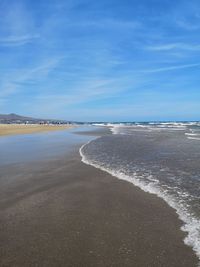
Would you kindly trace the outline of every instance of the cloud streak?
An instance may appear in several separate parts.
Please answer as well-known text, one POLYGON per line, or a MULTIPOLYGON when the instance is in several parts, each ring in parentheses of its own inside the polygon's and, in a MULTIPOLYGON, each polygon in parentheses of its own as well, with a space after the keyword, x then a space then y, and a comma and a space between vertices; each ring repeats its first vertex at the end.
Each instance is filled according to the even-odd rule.
POLYGON ((146 49, 153 51, 163 51, 180 50, 197 51, 200 51, 200 44, 195 45, 193 44, 177 43, 168 43, 170 44, 165 44, 149 46, 146 49))
POLYGON ((29 82, 37 82, 38 79, 41 79, 48 76, 53 69, 59 64, 60 60, 62 60, 62 57, 56 57, 58 58, 53 58, 44 62, 37 66, 33 68, 26 69, 20 70, 16 69, 12 74, 8 76, 2 77, 2 86, 1 84, 2 89, 0 91, 0 97, 7 97, 13 94, 18 93, 23 89, 19 86, 22 84, 26 84, 29 82))
POLYGON ((39 37, 38 33, 37 35, 35 34, 31 35, 29 34, 25 34, 27 35, 12 36, 0 38, 0 46, 19 46, 24 45, 33 41, 34 41, 34 40, 39 38, 39 37))
POLYGON ((145 73, 154 73, 163 72, 172 71, 184 69, 191 68, 196 68, 200 67, 200 63, 197 63, 193 64, 187 64, 174 66, 164 67, 152 69, 142 70, 138 72, 145 73))

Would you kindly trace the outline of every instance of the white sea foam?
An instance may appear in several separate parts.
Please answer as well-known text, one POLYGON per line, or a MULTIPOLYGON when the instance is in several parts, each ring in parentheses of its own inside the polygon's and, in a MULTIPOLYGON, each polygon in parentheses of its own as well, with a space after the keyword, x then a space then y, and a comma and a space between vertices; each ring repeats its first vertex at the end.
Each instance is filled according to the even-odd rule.
POLYGON ((188 123, 166 122, 160 123, 152 122, 150 123, 106 123, 94 124, 92 125, 98 126, 102 126, 109 127, 113 134, 129 134, 129 130, 134 131, 149 131, 147 132, 156 131, 184 131, 186 130, 188 126, 195 125, 197 124, 188 123))
POLYGON ((190 133, 185 133, 185 135, 186 135, 188 139, 194 140, 198 140, 199 142, 200 138, 200 133, 199 132, 197 133, 194 132, 190 133))
POLYGON ((106 126, 110 128, 110 129, 113 134, 129 134, 130 129, 131 130, 138 131, 151 131, 151 129, 149 125, 145 125, 135 124, 131 125, 125 124, 110 124, 106 126))
MULTIPOLYGON (((92 140, 82 146, 79 151, 82 158, 82 160, 85 164, 93 166, 106 172, 119 179, 127 181, 142 189, 144 191, 156 195, 164 200, 168 203, 168 205, 174 209, 178 215, 180 219, 184 224, 180 229, 188 234, 187 235, 184 240, 185 244, 193 248, 194 251, 199 259, 200 260, 200 220, 192 216, 187 209, 187 205, 185 205, 177 198, 170 196, 165 189, 159 186, 159 181, 153 177, 149 177, 151 182, 148 183, 143 180, 142 177, 135 173, 131 176, 126 175, 123 171, 117 171, 104 166, 96 162, 93 162, 86 157, 83 152, 84 147, 94 140, 92 140)), ((200 261, 198 266, 200 267, 200 261)))
POLYGON ((91 125, 96 126, 100 127, 99 126, 101 127, 104 126, 107 126, 107 124, 103 123, 94 123, 91 125))
POLYGON ((190 136, 199 136, 200 134, 192 133, 185 133, 185 135, 190 136))
POLYGON ((196 140, 200 141, 200 136, 199 138, 197 137, 192 137, 188 136, 187 138, 192 140, 196 140))

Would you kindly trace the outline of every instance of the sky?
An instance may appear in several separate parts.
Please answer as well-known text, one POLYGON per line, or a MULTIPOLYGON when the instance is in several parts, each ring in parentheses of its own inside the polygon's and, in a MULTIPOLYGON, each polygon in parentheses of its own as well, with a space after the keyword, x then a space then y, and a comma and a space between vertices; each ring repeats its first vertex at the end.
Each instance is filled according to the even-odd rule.
POLYGON ((0 0, 0 114, 7 113, 13 113, 41 118, 52 118, 80 121, 144 121, 167 120, 200 120, 200 0, 175 0, 104 0, 98 1, 90 0, 0 0))

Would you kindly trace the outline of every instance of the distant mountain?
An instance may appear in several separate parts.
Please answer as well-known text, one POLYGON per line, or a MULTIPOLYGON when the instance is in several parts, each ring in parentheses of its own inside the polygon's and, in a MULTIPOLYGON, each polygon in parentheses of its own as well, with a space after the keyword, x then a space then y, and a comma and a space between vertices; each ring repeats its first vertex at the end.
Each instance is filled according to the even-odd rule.
POLYGON ((9 121, 7 122, 12 121, 19 121, 23 122, 28 121, 35 121, 39 120, 34 118, 22 116, 12 113, 10 114, 0 114, 0 122, 2 121, 4 122, 9 121))

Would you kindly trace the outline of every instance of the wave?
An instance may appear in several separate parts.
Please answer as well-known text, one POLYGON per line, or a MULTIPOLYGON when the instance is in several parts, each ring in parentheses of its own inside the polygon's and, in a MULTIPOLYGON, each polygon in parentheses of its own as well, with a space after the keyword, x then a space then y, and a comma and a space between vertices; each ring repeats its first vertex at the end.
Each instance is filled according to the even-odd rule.
POLYGON ((150 182, 146 183, 141 179, 142 177, 136 174, 131 176, 127 175, 122 171, 118 171, 104 166, 100 162, 95 162, 88 158, 84 153, 84 148, 92 142, 96 140, 101 137, 98 137, 97 139, 90 141, 82 146, 79 151, 83 163, 94 167, 106 172, 119 179, 127 181, 138 187, 144 191, 149 193, 154 194, 161 198, 171 207, 175 210, 178 215, 179 219, 183 222, 183 227, 182 225, 181 230, 188 234, 186 236, 184 239, 184 243, 189 246, 193 248, 193 250, 199 259, 199 267, 200 267, 200 220, 194 217, 188 212, 186 207, 182 203, 181 201, 170 195, 166 192, 163 188, 159 187, 159 181, 152 177, 149 178, 150 182))
MULTIPOLYGON (((185 133, 187 137, 191 135, 191 136, 197 133, 200 133, 200 122, 146 122, 142 123, 138 122, 123 122, 119 123, 94 123, 93 125, 95 126, 108 127, 111 131, 113 134, 117 134, 124 135, 124 134, 129 135, 133 133, 134 132, 142 131, 142 132, 146 131, 147 132, 166 132, 170 133, 178 131, 185 133)), ((187 139, 200 140, 197 138, 189 138, 187 139)), ((195 136, 198 137, 200 136, 195 136)))
POLYGON ((197 137, 192 137, 188 136, 187 138, 192 140, 196 140, 200 141, 200 136, 199 138, 197 137))
POLYGON ((200 134, 194 133, 185 133, 185 135, 190 136, 196 136, 200 135, 200 134))

